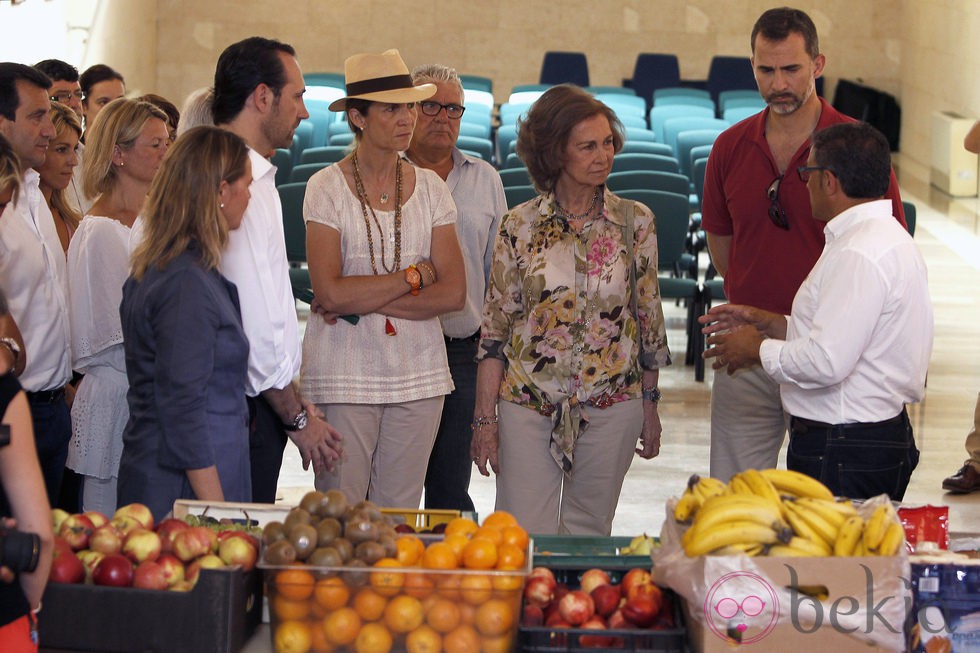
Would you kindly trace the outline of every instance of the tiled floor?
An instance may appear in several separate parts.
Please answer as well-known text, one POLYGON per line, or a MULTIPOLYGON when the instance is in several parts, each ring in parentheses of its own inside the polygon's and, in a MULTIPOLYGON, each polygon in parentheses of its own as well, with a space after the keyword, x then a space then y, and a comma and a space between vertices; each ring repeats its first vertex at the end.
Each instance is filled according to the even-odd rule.
MULTIPOLYGON (((964 438, 970 426, 980 381, 980 202, 975 198, 954 200, 927 185, 920 169, 901 176, 903 198, 917 204, 918 216, 915 238, 928 264, 935 317, 935 340, 925 401, 909 408, 922 456, 904 500, 908 505, 949 505, 951 530, 958 532, 980 531, 980 493, 958 497, 941 491, 941 480, 959 467, 965 457, 964 438)), ((694 382, 693 368, 678 364, 661 372, 663 437, 661 455, 650 462, 636 457, 626 480, 613 526, 614 535, 658 534, 664 518, 665 499, 681 492, 690 473, 707 474, 708 466, 710 369, 704 383, 694 382)), ((312 473, 303 473, 295 448, 289 446, 280 479, 281 501, 294 503, 312 484, 312 473)), ((470 490, 480 515, 491 513, 494 502, 494 480, 475 475, 470 490)), ((672 305, 666 308, 674 352, 684 353, 683 310, 672 305)))

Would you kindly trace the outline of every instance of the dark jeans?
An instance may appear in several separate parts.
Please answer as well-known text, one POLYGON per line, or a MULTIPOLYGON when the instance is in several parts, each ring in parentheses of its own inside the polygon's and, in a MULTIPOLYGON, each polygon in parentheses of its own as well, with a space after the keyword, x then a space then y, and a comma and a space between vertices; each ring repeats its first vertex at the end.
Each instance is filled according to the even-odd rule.
POLYGON ((250 412, 250 455, 252 501, 258 503, 275 503, 279 476, 282 464, 283 454, 288 438, 280 418, 265 399, 261 395, 247 398, 250 412))
POLYGON ((424 505, 426 509, 454 509, 464 511, 474 511, 474 505, 468 491, 473 466, 470 448, 472 434, 471 425, 475 403, 477 365, 474 359, 477 353, 478 339, 451 340, 447 339, 446 344, 449 366, 456 389, 445 399, 440 426, 430 457, 424 485, 425 491, 424 505))
POLYGON ((27 393, 31 410, 36 449, 50 504, 53 508, 58 503, 71 435, 71 425, 70 412, 62 392, 44 392, 40 393, 27 393))
POLYGON ((835 495, 859 499, 869 498, 884 493, 894 500, 901 500, 909 482, 911 474, 920 459, 907 413, 904 409, 899 415, 892 419, 870 424, 829 425, 795 417, 791 418, 791 433, 787 456, 787 467, 814 477, 824 483, 835 495))

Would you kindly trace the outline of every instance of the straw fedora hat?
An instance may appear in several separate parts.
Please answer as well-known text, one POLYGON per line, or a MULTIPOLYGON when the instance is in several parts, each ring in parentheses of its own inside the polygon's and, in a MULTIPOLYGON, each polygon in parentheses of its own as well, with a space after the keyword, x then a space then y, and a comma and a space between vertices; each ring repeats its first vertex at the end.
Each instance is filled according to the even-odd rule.
POLYGON ((328 108, 332 111, 345 111, 348 99, 359 99, 396 104, 416 102, 432 97, 437 91, 436 85, 430 83, 414 86, 408 69, 397 49, 391 49, 379 54, 370 53, 353 55, 345 60, 345 81, 347 96, 333 101, 328 108))

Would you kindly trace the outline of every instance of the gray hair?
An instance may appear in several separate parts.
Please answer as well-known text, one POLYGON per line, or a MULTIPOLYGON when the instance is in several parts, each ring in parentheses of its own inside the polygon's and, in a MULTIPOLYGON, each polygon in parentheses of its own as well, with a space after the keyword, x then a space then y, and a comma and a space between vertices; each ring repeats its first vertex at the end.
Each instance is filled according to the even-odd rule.
POLYGON ((213 89, 209 87, 204 87, 191 92, 185 100, 181 109, 180 118, 176 132, 178 138, 193 127, 202 126, 213 126, 212 104, 213 100, 213 89))
POLYGON ((455 69, 439 64, 424 64, 413 69, 411 73, 413 84, 417 85, 425 83, 449 83, 455 85, 463 95, 464 93, 462 82, 459 75, 455 69))

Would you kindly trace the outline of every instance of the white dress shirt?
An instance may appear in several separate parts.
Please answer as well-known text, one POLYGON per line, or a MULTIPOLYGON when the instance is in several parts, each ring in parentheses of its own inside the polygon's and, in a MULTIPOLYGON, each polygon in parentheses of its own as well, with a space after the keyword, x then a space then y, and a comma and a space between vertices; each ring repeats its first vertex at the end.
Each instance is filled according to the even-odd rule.
POLYGON ((253 179, 249 188, 251 197, 240 228, 229 233, 229 241, 221 261, 220 272, 237 286, 241 308, 244 329, 249 342, 248 376, 246 389, 248 396, 255 396, 270 388, 283 389, 299 374, 301 362, 301 342, 294 300, 289 279, 281 203, 275 184, 276 167, 255 150, 249 148, 253 179))
POLYGON ((39 188, 39 174, 32 169, 26 172, 16 203, 9 204, 0 221, 0 286, 6 294, 10 311, 24 339, 28 365, 18 380, 26 391, 54 390, 63 387, 71 379, 71 356, 67 298, 66 261, 51 213, 39 188))
POLYGON ((824 228, 826 243, 822 254, 796 294, 788 321, 786 340, 767 339, 759 349, 764 370, 780 383, 783 406, 792 415, 832 424, 881 421, 897 416, 906 403, 921 401, 933 338, 933 317, 925 263, 911 237, 891 215, 891 201, 881 200, 859 204, 835 216, 824 228))

